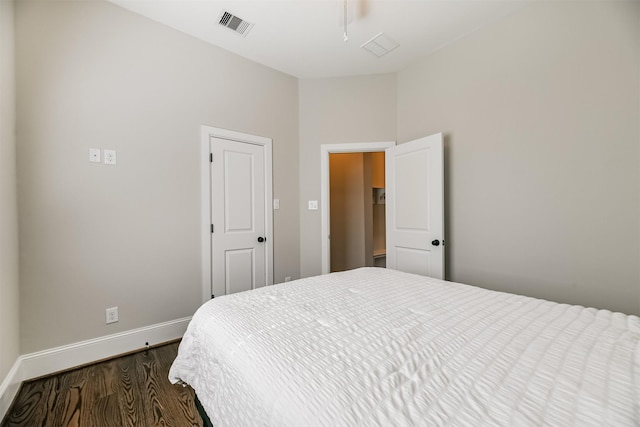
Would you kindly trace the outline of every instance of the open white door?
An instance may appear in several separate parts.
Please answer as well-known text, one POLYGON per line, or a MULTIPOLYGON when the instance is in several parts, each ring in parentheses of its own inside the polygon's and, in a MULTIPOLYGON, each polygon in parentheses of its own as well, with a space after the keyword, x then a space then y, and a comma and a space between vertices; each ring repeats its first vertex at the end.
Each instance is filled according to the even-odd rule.
POLYGON ((386 149, 385 171, 386 189, 386 267, 402 271, 444 279, 444 243, 443 138, 441 133, 405 143, 386 149))

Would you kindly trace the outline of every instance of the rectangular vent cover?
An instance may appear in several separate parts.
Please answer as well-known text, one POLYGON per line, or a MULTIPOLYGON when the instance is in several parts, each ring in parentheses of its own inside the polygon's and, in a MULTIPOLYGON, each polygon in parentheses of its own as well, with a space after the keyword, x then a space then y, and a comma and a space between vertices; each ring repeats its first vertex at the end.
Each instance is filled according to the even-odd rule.
POLYGON ((366 50, 378 57, 382 57, 399 46, 399 44, 395 41, 385 34, 381 32, 365 43, 360 47, 366 50))
POLYGON ((246 37, 247 33, 250 31, 254 24, 246 21, 234 15, 227 11, 223 10, 220 15, 219 20, 219 24, 225 27, 230 29, 244 37, 246 37))

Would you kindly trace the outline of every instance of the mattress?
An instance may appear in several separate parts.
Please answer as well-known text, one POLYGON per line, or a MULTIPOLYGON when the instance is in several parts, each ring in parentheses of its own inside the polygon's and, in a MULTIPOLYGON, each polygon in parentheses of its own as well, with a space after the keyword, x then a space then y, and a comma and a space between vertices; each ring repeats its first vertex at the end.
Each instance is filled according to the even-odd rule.
POLYGON ((640 317, 531 298, 384 269, 367 268, 318 276, 213 299, 202 306, 193 317, 169 373, 170 382, 191 385, 215 426, 345 426, 374 425, 533 426, 550 425, 611 426, 640 425, 640 317))

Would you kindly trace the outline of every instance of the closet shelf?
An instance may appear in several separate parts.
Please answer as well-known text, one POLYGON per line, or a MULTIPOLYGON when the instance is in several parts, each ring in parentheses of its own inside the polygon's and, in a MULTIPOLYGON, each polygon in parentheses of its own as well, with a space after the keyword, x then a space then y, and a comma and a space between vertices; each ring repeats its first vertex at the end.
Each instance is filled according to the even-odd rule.
POLYGON ((373 257, 376 258, 382 257, 386 256, 386 249, 379 249, 373 251, 373 257))

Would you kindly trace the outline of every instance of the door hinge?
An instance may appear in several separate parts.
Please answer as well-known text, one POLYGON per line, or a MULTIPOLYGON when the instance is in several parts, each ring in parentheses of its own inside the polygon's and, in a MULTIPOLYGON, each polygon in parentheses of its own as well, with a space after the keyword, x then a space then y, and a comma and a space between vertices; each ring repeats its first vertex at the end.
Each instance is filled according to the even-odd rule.
POLYGON ((210 153, 210 162, 213 163, 213 155, 214 154, 210 153))
POLYGON ((211 233, 214 233, 214 226, 215 225, 211 224, 211 233))

